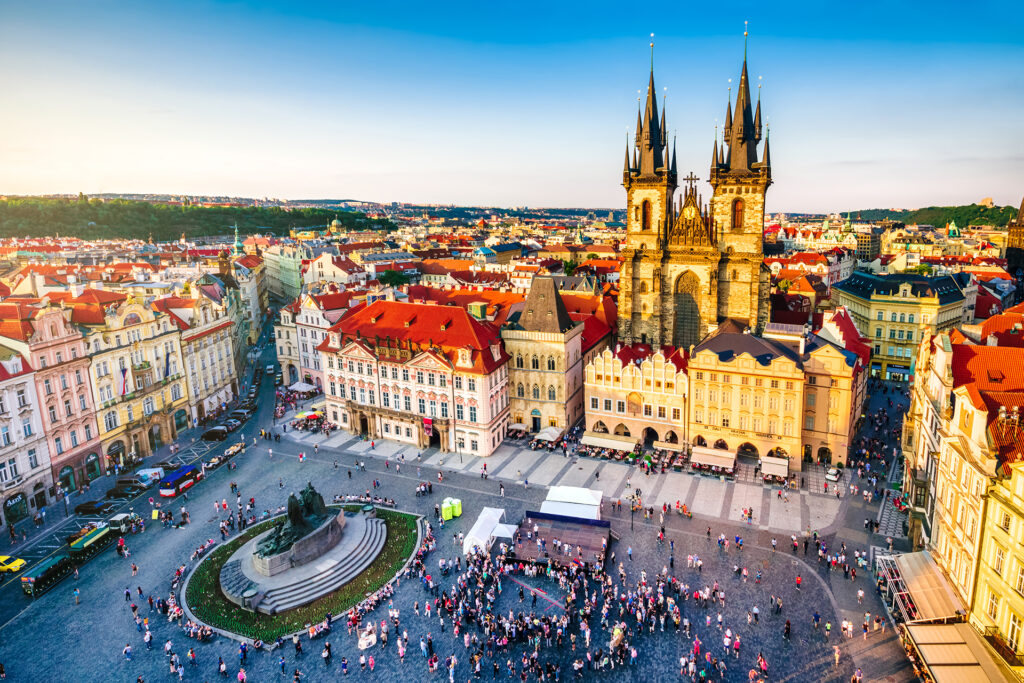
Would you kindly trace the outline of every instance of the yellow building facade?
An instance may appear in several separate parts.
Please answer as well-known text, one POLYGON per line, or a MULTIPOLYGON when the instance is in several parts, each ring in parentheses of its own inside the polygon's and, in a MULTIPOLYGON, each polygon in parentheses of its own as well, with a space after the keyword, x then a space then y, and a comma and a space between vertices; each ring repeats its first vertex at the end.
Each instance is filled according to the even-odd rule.
POLYGON ((183 376, 179 331, 166 314, 154 311, 142 302, 130 298, 122 303, 106 306, 102 322, 85 325, 87 346, 92 356, 91 372, 99 433, 107 465, 124 464, 148 456, 157 448, 175 439, 178 431, 189 425, 188 397, 183 376))

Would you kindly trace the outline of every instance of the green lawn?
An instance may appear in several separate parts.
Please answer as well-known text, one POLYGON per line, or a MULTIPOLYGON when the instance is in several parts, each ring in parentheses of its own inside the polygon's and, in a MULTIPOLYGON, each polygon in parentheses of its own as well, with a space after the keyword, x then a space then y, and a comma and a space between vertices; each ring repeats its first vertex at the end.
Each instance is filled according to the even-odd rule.
MULTIPOLYGON (((387 583, 416 551, 416 517, 392 510, 378 508, 377 516, 387 524, 387 541, 381 553, 365 571, 338 590, 302 607, 275 615, 268 615, 244 610, 227 599, 219 589, 219 576, 222 566, 237 549, 255 536, 272 527, 274 520, 268 520, 252 527, 226 544, 213 551, 193 573, 187 589, 186 602, 197 618, 210 625, 249 638, 258 637, 267 642, 307 627, 311 623, 322 621, 327 612, 336 615, 341 614, 387 583)), ((358 511, 362 506, 344 506, 348 511, 358 511)))

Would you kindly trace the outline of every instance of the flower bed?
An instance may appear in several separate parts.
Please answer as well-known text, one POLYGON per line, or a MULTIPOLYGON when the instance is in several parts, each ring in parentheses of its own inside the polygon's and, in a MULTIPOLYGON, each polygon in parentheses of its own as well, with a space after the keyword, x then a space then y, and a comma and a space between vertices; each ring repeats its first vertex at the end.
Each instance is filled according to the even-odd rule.
MULTIPOLYGON (((211 626, 253 639, 257 637, 267 642, 302 629, 313 623, 322 621, 327 612, 338 616, 390 581, 416 551, 417 531, 417 518, 409 514, 378 508, 376 514, 387 526, 387 542, 378 557, 357 577, 337 590, 301 607, 274 615, 270 615, 244 610, 227 599, 220 590, 219 577, 222 566, 238 548, 255 536, 273 527, 274 519, 260 523, 215 550, 196 568, 189 581, 185 597, 187 605, 197 619, 211 626)), ((358 511, 362 506, 343 506, 346 511, 358 511)))

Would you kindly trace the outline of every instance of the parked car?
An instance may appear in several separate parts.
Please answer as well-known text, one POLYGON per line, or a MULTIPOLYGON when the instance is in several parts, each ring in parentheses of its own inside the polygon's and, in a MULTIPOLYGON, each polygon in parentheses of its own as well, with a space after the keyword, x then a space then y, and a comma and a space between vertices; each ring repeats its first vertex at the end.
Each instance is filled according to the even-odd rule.
POLYGON ((245 446, 244 442, 239 442, 234 444, 227 448, 224 452, 224 456, 231 457, 245 450, 245 446))
POLYGON ((120 485, 113 487, 106 492, 105 497, 109 499, 125 499, 134 497, 146 490, 141 487, 130 485, 120 485))
POLYGON ((161 461, 153 465, 153 469, 158 468, 164 470, 164 472, 172 472, 178 469, 182 466, 181 463, 170 461, 161 461))
POLYGON ((204 463, 207 470, 215 469, 222 465, 226 462, 228 458, 224 455, 215 455, 209 459, 204 463))
POLYGON ((268 364, 265 369, 265 371, 268 375, 273 373, 274 371, 274 365, 272 364, 268 364))
POLYGON ((230 431, 225 426, 217 426, 212 428, 211 428, 204 432, 201 438, 206 441, 222 441, 226 439, 230 431))
POLYGON ((240 422, 244 422, 251 417, 250 411, 241 408, 233 411, 229 413, 228 417, 236 420, 240 422))
POLYGON ((13 557, 0 555, 0 572, 9 573, 14 573, 19 571, 26 566, 26 561, 22 559, 13 557))
POLYGON ((117 507, 113 503, 106 501, 90 501, 76 505, 74 509, 74 513, 81 515, 107 515, 117 507))
POLYGON ((841 479, 842 475, 842 471, 835 467, 831 467, 828 471, 825 476, 825 480, 832 482, 837 482, 841 479))
POLYGON ((255 413, 257 408, 257 404, 253 401, 247 400, 240 404, 240 409, 246 410, 250 412, 250 414, 255 413))
POLYGON ((227 418, 222 424, 229 432, 233 432, 239 429, 243 425, 239 420, 232 418, 227 418))

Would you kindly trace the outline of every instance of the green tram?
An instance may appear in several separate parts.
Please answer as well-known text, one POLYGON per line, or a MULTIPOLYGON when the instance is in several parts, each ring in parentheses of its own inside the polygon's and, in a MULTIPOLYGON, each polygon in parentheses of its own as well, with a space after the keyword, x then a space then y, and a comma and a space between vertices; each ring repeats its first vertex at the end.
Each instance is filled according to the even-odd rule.
POLYGON ((21 586, 24 593, 32 597, 40 595, 56 585, 74 571, 75 565, 68 555, 63 554, 50 558, 26 571, 21 577, 21 586))
POLYGON ((69 544, 69 551, 72 561, 77 565, 82 565, 109 545, 115 540, 116 535, 107 524, 102 524, 69 544))

